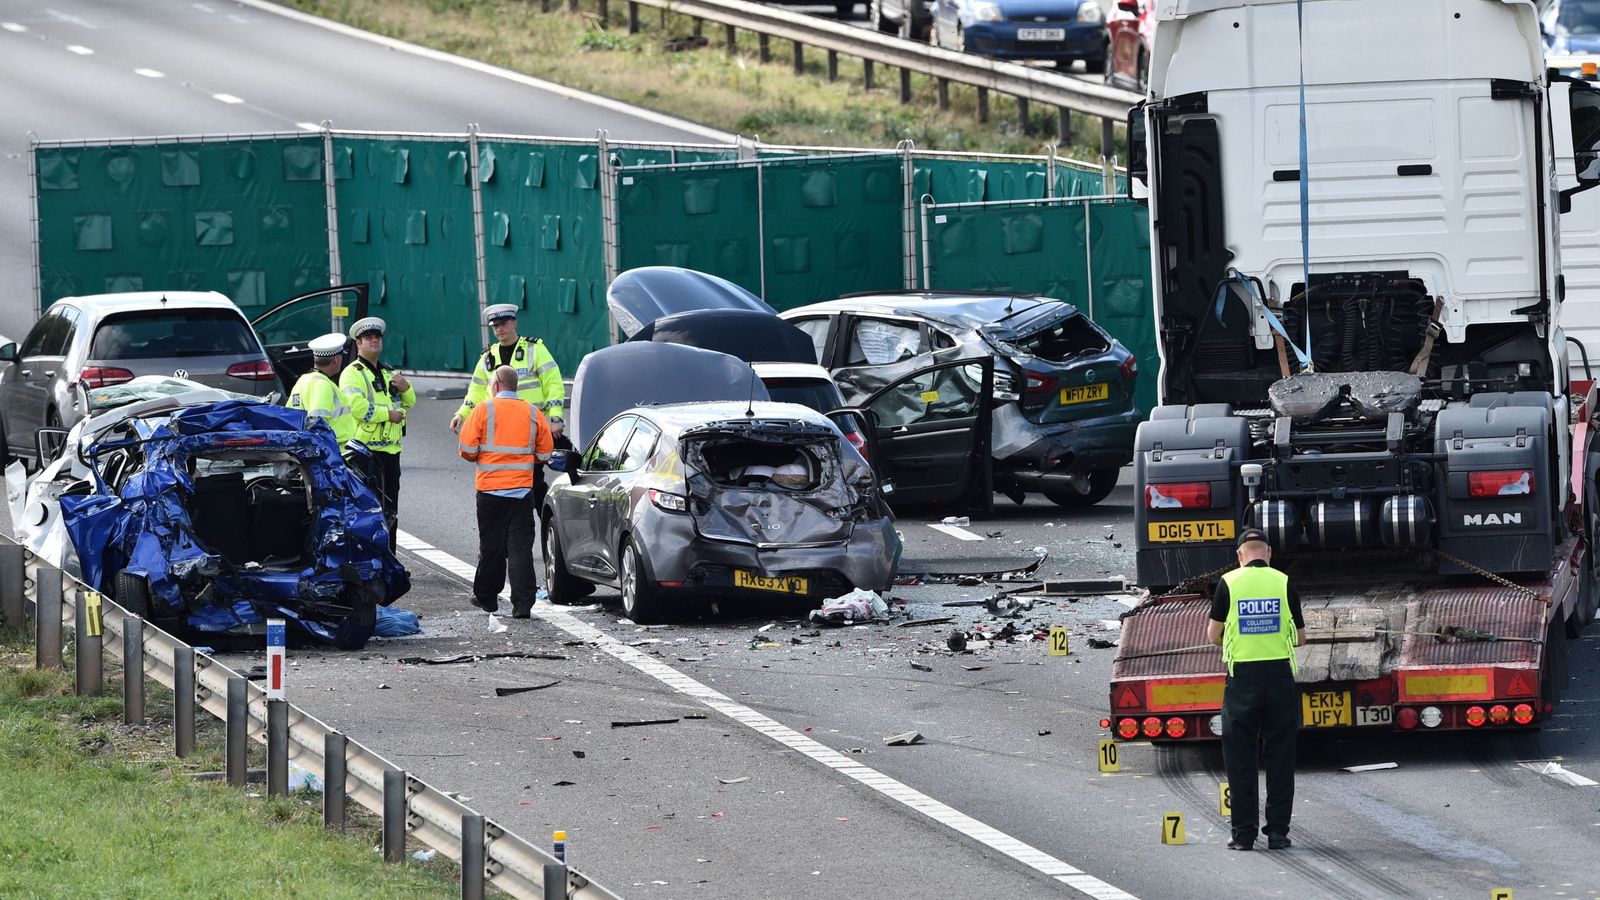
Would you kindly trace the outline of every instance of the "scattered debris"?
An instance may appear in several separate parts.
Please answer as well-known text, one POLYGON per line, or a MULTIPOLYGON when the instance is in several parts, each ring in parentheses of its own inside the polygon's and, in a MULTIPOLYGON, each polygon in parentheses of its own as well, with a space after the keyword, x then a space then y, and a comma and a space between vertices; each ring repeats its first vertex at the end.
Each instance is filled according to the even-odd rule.
POLYGON ((493 613, 488 613, 488 629, 491 634, 496 634, 503 633, 509 630, 507 626, 493 613))
POLYGON ((559 679, 542 684, 522 687, 496 688, 494 694, 498 697, 502 697, 540 690, 555 686, 560 683, 559 679))
POLYGON ((983 584, 983 579, 976 575, 962 575, 957 577, 956 584, 959 586, 978 586, 983 584))
POLYGON ((681 717, 686 720, 704 720, 708 718, 708 715, 697 713, 689 713, 681 717))
POLYGON ((1398 764, 1394 762, 1381 763, 1344 767, 1344 771, 1355 773, 1398 768, 1398 764))
POLYGON ((1090 636, 1086 638, 1087 645, 1093 649, 1109 649, 1117 646, 1118 642, 1090 636))
POLYGON ((440 665, 510 658, 566 661, 572 658, 567 655, 548 652, 513 651, 476 654, 467 654, 450 657, 403 657, 398 660, 398 664, 415 664, 440 665))
POLYGON ((941 520, 941 524, 955 526, 960 526, 964 527, 970 525, 970 518, 965 516, 958 517, 954 516, 946 516, 941 520))
POLYGON ((986 531, 984 535, 988 538, 998 538, 1003 536, 1004 532, 1001 530, 986 531))
POLYGON ((1018 617, 1024 612, 1033 610, 1034 598, 1023 598, 1003 593, 998 593, 984 599, 982 603, 990 613, 997 616, 1012 617, 1018 617))
POLYGON ((777 623, 769 623, 762 626, 757 629, 757 633, 763 633, 775 628, 777 623))
POLYGON ((912 669, 925 672, 932 672, 933 670, 931 666, 915 662, 911 662, 910 665, 912 669))
POLYGON ((389 685, 385 683, 380 683, 376 686, 378 690, 386 690, 391 689, 389 685))
POLYGON ((813 610, 808 614, 811 621, 829 625, 841 625, 859 622, 868 622, 886 618, 889 613, 888 606, 877 593, 857 588, 840 597, 824 600, 820 609, 813 610))
POLYGON ((895 584, 912 586, 923 584, 956 584, 963 576, 984 581, 1009 580, 1022 580, 1038 571, 1049 551, 1043 547, 1035 547, 1031 558, 1024 560, 1000 558, 993 558, 971 561, 984 567, 976 571, 948 570, 949 560, 903 560, 895 584))
POLYGON ((981 671, 987 668, 987 666, 981 665, 962 665, 962 668, 967 671, 981 671))
POLYGON ((883 738, 886 746, 909 746, 923 742, 923 736, 918 731, 909 731, 907 732, 883 738))
POLYGON ((414 859, 420 862, 429 862, 437 855, 438 851, 435 847, 422 850, 419 850, 412 854, 414 859))
POLYGON ((964 607, 972 607, 981 606, 988 602, 984 599, 959 599, 961 600, 947 601, 941 605, 947 608, 964 607))
POLYGON ((747 782, 751 779, 751 776, 745 775, 744 776, 730 777, 726 778, 722 777, 718 777, 718 781, 725 785, 737 784, 747 782))
POLYGON ((610 723, 612 728, 632 727, 670 724, 679 722, 680 718, 666 718, 668 719, 645 720, 633 720, 613 721, 610 723))
POLYGON ((677 656, 677 661, 690 663, 703 661, 706 658, 697 656, 677 656))
POLYGON ((1045 580, 1041 589, 1043 594, 1055 596, 1091 596, 1125 592, 1128 588, 1127 581, 1123 576, 1098 579, 1045 580))
POLYGON ((553 783, 552 786, 573 786, 577 783, 570 781, 566 780, 562 780, 553 783))
POLYGON ((898 623, 895 627, 899 628, 903 628, 927 625, 945 624, 954 620, 955 616, 944 616, 931 618, 910 620, 898 623))
POLYGON ((1037 731, 1037 736, 1047 736, 1052 734, 1052 731, 1048 729, 1042 729, 1037 731))
POLYGON ((645 638, 630 642, 627 645, 631 647, 636 647, 662 643, 662 640, 657 638, 645 638))
POLYGON ((578 750, 573 750, 572 753, 574 757, 578 759, 582 759, 586 758, 586 751, 578 750))
POLYGON ((967 649, 967 638, 964 632, 957 630, 951 632, 947 639, 946 644, 949 650, 953 652, 961 652, 967 649))
POLYGON ((1571 786, 1594 786, 1598 782, 1564 768, 1561 764, 1552 761, 1522 762, 1522 767, 1538 774, 1544 775, 1571 786))

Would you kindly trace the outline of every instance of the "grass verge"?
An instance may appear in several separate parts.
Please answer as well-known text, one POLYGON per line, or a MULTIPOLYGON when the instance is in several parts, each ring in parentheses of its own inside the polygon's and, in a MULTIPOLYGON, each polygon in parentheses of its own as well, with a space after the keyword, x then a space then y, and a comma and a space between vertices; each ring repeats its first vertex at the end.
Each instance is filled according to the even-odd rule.
MULTIPOLYGON (((882 148, 908 138, 924 149, 1038 154, 1057 132, 1057 111, 1036 106, 1029 110, 1029 135, 1021 132, 1015 100, 991 94, 989 124, 976 122, 977 91, 964 85, 949 84, 949 110, 938 109, 936 80, 919 74, 912 75, 913 103, 898 103, 900 71, 877 65, 873 90, 864 90, 862 61, 840 56, 837 82, 827 80, 825 52, 807 47, 802 75, 794 74, 790 42, 770 39, 770 63, 759 63, 759 36, 746 32, 737 35, 735 54, 724 50, 722 26, 706 22, 700 34, 692 17, 641 7, 641 33, 628 35, 625 0, 612 0, 608 19, 600 18, 595 0, 582 0, 583 11, 573 12, 557 0, 549 13, 528 0, 283 0, 287 5, 379 34, 471 58, 772 143, 882 148)), ((1073 139, 1060 154, 1098 163, 1099 120, 1076 114, 1072 118, 1073 139)))
POLYGON ((108 697, 74 697, 70 661, 62 672, 32 670, 32 642, 16 632, 0 632, 0 816, 0 897, 298 897, 339 898, 459 896, 453 864, 388 866, 372 851, 379 830, 374 819, 353 820, 352 835, 342 836, 320 828, 320 795, 263 798, 190 778, 190 774, 221 767, 220 726, 197 731, 198 753, 182 761, 171 757, 170 693, 148 690, 149 726, 123 726, 119 685, 108 680, 108 697))

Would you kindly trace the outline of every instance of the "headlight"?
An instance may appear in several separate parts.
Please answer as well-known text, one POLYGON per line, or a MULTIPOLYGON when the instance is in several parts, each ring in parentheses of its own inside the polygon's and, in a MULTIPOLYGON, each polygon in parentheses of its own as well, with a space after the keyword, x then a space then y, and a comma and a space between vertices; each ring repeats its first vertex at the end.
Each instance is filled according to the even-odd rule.
POLYGON ((1104 21, 1104 14, 1095 0, 1083 0, 1078 8, 1077 19, 1078 23, 1089 23, 1096 24, 1104 21))
POLYGON ((996 4, 988 2, 974 2, 970 7, 974 21, 1003 21, 1004 15, 996 4))

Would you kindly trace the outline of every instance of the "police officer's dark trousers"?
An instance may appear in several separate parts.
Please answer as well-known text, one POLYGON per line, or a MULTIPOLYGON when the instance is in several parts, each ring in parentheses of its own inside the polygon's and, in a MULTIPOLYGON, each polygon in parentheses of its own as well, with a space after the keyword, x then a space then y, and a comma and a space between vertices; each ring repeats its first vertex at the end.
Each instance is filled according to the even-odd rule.
POLYGON ((378 469, 381 485, 380 498, 384 513, 390 532, 390 550, 396 549, 398 529, 398 502, 400 487, 400 458, 398 453, 375 452, 371 454, 378 469))
POLYGON ((1252 843, 1258 834, 1258 766, 1266 767, 1266 835, 1287 836, 1293 803, 1296 744, 1301 723, 1300 697, 1289 659, 1234 663, 1233 674, 1227 678, 1222 709, 1222 739, 1224 760, 1230 788, 1233 838, 1252 843))

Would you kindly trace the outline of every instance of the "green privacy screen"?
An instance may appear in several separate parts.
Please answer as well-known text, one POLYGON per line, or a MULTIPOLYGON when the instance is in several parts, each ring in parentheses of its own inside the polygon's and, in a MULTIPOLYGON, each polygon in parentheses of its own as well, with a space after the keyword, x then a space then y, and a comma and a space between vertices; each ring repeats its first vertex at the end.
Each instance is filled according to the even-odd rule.
POLYGON ((138 290, 214 290, 229 296, 250 315, 294 295, 328 285, 329 267, 322 137, 294 136, 286 138, 81 146, 39 146, 35 151, 41 309, 64 296, 138 290))
POLYGON ((482 347, 472 197, 468 179, 468 142, 462 139, 334 137, 333 148, 341 273, 344 280, 369 282, 371 312, 387 322, 384 361, 411 369, 461 371, 482 347))
POLYGON ((929 210, 929 260, 924 272, 926 286, 936 289, 1030 291, 1074 303, 1138 356, 1140 371, 1137 403, 1146 412, 1156 404, 1156 374, 1158 366, 1151 288, 1147 208, 1141 204, 1124 200, 1060 200, 1007 204, 934 208, 929 210))

